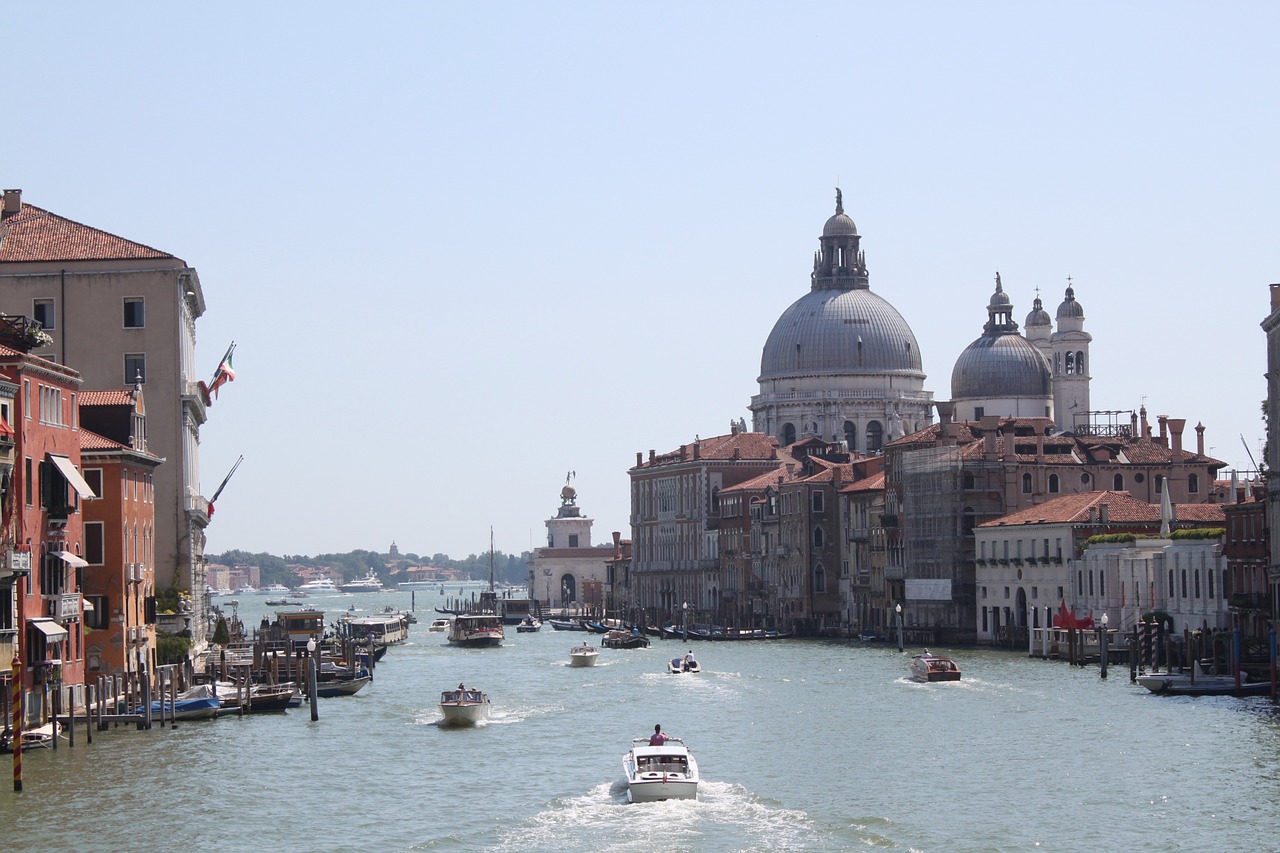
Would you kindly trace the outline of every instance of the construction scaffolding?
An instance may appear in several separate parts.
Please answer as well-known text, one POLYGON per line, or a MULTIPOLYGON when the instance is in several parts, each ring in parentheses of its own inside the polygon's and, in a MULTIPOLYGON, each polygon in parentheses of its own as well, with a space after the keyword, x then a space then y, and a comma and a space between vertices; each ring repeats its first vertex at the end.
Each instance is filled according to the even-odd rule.
POLYGON ((909 451, 901 455, 903 571, 905 597, 904 618, 907 626, 932 633, 934 642, 962 639, 966 632, 973 632, 974 584, 971 528, 974 520, 974 512, 964 488, 962 449, 954 446, 909 451))

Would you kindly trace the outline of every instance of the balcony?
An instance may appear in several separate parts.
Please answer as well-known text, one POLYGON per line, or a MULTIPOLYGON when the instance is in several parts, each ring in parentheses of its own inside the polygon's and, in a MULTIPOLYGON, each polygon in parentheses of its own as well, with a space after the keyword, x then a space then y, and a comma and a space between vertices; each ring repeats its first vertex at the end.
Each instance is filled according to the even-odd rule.
POLYGON ((1270 596, 1265 593, 1238 593, 1230 595, 1229 606, 1234 609, 1241 610, 1270 611, 1270 596))

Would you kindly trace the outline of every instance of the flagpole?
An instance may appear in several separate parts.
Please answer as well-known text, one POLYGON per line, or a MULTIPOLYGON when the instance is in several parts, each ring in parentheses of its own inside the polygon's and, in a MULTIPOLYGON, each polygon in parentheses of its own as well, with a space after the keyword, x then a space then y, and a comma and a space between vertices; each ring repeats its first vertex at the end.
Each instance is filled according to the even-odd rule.
POLYGON ((218 371, 231 355, 236 347, 236 342, 233 340, 230 344, 224 356, 220 359, 216 368, 215 369, 215 373, 212 381, 216 381, 218 373, 218 371))

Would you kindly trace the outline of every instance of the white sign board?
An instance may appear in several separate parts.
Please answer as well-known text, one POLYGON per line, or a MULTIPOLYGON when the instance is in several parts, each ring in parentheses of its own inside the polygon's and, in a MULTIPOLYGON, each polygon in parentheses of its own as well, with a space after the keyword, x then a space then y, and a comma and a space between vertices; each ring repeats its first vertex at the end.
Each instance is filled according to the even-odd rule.
POLYGON ((952 596, 950 579, 909 579, 904 580, 906 600, 929 601, 950 601, 952 596))

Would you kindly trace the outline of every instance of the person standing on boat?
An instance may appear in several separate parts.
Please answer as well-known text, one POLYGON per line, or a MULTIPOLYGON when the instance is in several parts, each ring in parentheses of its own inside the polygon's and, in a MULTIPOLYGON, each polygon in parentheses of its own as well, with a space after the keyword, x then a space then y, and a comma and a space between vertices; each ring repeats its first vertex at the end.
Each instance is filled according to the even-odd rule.
POLYGON ((672 738, 663 732, 662 732, 660 724, 655 724, 654 730, 654 734, 649 738, 649 746, 661 746, 668 740, 672 738))
POLYGON ((690 649, 684 658, 683 666, 685 670, 690 670, 696 666, 696 660, 693 651, 690 649))

